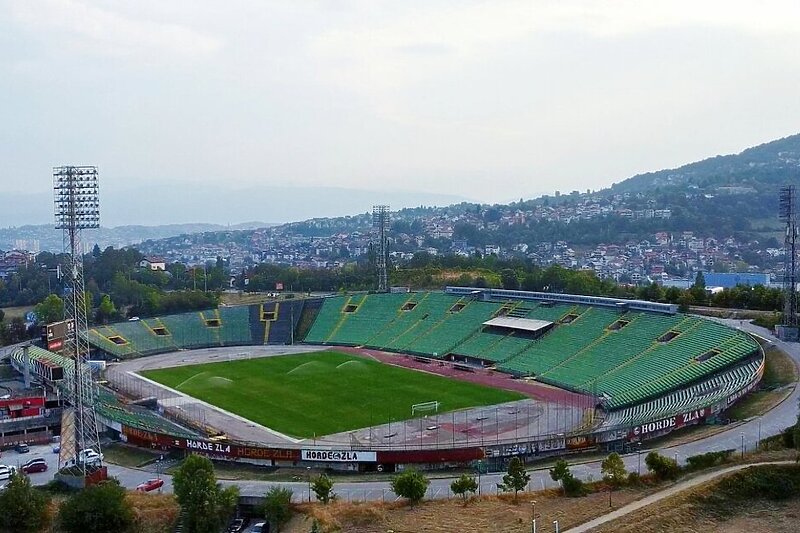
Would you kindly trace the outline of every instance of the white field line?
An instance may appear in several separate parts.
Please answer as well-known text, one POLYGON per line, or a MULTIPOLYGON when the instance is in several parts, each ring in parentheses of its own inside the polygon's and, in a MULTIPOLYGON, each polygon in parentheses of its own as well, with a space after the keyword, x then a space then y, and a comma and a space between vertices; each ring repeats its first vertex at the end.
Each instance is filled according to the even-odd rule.
POLYGON ((162 388, 182 397, 188 398, 209 408, 245 423, 248 425, 257 427, 273 435, 287 440, 293 443, 299 443, 304 439, 296 439, 265 426, 258 424, 253 421, 209 403, 193 397, 149 379, 134 372, 128 371, 127 374, 146 382, 154 386, 162 388))

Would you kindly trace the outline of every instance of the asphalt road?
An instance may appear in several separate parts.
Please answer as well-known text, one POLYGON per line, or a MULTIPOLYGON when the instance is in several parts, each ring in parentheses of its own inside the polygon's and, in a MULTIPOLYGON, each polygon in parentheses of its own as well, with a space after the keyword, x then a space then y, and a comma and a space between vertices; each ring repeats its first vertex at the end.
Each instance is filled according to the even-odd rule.
MULTIPOLYGON (((794 388, 790 396, 779 405, 766 414, 704 439, 657 450, 664 455, 675 458, 683 464, 686 457, 710 451, 718 451, 727 449, 750 450, 756 446, 759 440, 779 433, 797 421, 799 388, 794 388)), ((334 490, 343 500, 383 500, 390 501, 396 499, 390 488, 388 481, 338 482, 334 490)), ((233 484, 239 486, 243 496, 262 496, 271 486, 282 486, 292 490, 296 501, 309 500, 308 482, 222 481, 223 485, 233 484)), ((58 457, 48 447, 32 447, 31 452, 25 456, 7 451, 0 459, 0 463, 14 465, 30 458, 41 456, 46 458, 51 467, 47 473, 33 474, 32 479, 35 484, 45 483, 51 479, 58 457)), ((790 355, 796 364, 800 364, 800 344, 783 343, 774 337, 765 329, 737 320, 725 322, 769 339, 790 355)), ((117 477, 124 486, 132 489, 147 479, 155 477, 155 473, 108 464, 110 475, 117 477)), ((601 479, 600 460, 572 466, 571 470, 576 477, 584 480, 601 479)), ((427 498, 446 498, 450 496, 449 486, 453 478, 431 478, 427 498)), ((531 471, 530 491, 556 487, 546 468, 531 471)), ((644 457, 651 449, 644 448, 640 453, 627 454, 623 458, 628 471, 645 470, 644 457)), ((495 494, 503 473, 481 475, 479 492, 495 494)), ((171 491, 171 476, 164 475, 164 491, 171 491)))

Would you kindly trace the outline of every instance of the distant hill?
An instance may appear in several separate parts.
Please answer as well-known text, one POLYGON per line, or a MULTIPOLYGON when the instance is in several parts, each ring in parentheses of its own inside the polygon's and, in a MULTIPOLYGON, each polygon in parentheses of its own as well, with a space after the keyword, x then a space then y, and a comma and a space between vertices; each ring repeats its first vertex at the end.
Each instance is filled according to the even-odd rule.
MULTIPOLYGON (((121 247, 153 239, 162 239, 187 234, 228 230, 246 230, 256 228, 274 226, 275 224, 260 222, 249 222, 230 226, 202 223, 158 225, 154 226, 134 225, 117 226, 112 228, 102 227, 97 230, 86 231, 84 240, 91 245, 97 244, 103 249, 108 246, 121 247)), ((62 251, 62 231, 53 229, 53 225, 27 225, 18 227, 0 228, 0 250, 6 250, 16 247, 16 241, 28 241, 20 246, 29 249, 34 248, 34 241, 38 241, 40 250, 55 251, 62 251)))
POLYGON ((678 168, 640 174, 613 185, 610 190, 615 193, 626 192, 651 192, 656 189, 673 188, 687 189, 695 187, 705 190, 733 187, 741 187, 752 188, 759 192, 773 191, 781 185, 789 182, 800 183, 800 133, 747 149, 738 154, 720 155, 682 166, 678 168))

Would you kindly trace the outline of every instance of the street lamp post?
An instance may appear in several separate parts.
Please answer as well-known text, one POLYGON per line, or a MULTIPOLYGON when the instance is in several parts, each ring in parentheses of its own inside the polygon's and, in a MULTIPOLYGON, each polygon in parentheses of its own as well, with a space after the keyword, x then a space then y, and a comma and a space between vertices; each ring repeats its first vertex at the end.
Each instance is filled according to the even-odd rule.
POLYGON ((761 432, 761 421, 759 418, 758 425, 758 431, 757 444, 757 448, 760 448, 761 432))
POLYGON ((637 472, 638 475, 641 476, 641 441, 638 441, 637 444, 638 451, 637 458, 638 459, 637 472))
POLYGON ((311 481, 310 483, 311 468, 309 465, 307 468, 307 477, 308 497, 308 501, 310 504, 311 500, 311 481))
POLYGON ((744 433, 741 433, 741 457, 744 458, 745 450, 745 437, 744 433))
POLYGON ((536 533, 536 501, 532 499, 531 503, 532 507, 532 516, 531 529, 531 533, 536 533))

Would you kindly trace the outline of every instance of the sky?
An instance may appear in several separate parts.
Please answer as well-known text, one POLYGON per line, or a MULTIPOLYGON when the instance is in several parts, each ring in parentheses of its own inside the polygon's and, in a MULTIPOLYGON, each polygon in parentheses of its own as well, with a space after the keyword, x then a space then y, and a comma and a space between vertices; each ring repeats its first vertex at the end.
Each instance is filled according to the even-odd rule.
MULTIPOLYGON (((100 169, 102 195, 114 209, 103 214, 111 223, 223 222, 174 191, 193 190, 210 197, 221 188, 258 200, 258 190, 347 189, 383 194, 391 206, 393 192, 422 201, 475 200, 491 204, 573 190, 600 189, 638 173, 672 167, 714 155, 730 153, 800 131, 800 53, 800 3, 794 1, 754 2, 725 1, 413 0, 162 1, 0 0, 0 225, 23 221, 25 208, 37 219, 52 208, 33 201, 51 195, 51 167, 64 164, 95 164, 100 169), (148 198, 160 195, 159 216, 148 213, 148 198), (175 209, 163 208, 174 197, 175 209)), ((224 221, 270 220, 269 215, 225 206, 224 221)), ((284 201, 300 205, 301 193, 284 201)))

